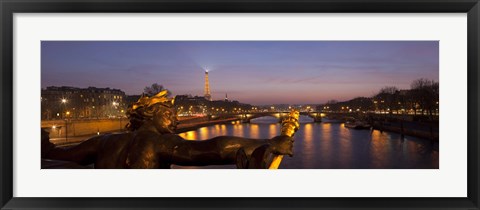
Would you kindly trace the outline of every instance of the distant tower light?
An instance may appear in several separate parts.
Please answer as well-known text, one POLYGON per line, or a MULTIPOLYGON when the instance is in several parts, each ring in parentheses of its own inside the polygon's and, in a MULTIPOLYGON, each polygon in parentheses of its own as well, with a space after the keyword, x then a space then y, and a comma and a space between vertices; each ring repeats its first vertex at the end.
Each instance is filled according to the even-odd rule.
POLYGON ((208 71, 206 68, 205 73, 205 81, 204 96, 206 100, 210 101, 212 100, 211 97, 209 83, 208 75, 208 71))

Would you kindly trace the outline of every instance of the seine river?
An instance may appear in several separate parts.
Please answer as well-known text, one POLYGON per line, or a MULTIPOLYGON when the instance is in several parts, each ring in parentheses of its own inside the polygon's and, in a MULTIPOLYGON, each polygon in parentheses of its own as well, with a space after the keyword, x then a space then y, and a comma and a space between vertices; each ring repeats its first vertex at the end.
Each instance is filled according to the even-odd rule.
MULTIPOLYGON (((308 117, 300 116, 300 128, 294 136, 294 157, 285 156, 280 166, 283 169, 437 169, 439 165, 439 158, 438 143, 432 144, 429 140, 406 136, 403 140, 400 135, 395 133, 365 130, 358 130, 345 128, 343 123, 315 123, 308 117)), ((221 135, 228 135, 262 139, 271 138, 280 133, 280 124, 272 117, 263 117, 255 119, 248 123, 233 122, 229 124, 223 124, 206 127, 179 134, 184 138, 190 140, 205 140, 221 135)), ((233 168, 236 166, 210 166, 205 168, 233 168)))

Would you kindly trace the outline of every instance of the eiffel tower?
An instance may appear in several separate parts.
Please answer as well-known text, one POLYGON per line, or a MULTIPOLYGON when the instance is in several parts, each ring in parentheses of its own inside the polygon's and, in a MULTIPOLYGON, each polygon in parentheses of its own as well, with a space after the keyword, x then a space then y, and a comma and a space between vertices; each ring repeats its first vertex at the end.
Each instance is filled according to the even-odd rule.
POLYGON ((208 74, 208 70, 205 70, 205 81, 204 96, 206 100, 210 101, 212 100, 211 97, 209 83, 208 74))

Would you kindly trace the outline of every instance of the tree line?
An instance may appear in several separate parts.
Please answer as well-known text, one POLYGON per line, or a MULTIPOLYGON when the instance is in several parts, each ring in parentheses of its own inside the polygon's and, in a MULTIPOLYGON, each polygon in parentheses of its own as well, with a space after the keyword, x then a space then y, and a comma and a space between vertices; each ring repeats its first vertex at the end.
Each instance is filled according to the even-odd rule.
POLYGON ((317 107, 317 110, 321 111, 344 112, 370 112, 374 111, 389 114, 399 114, 428 115, 430 116, 439 114, 439 83, 433 80, 429 80, 424 78, 420 78, 412 82, 409 89, 405 90, 401 90, 394 86, 387 86, 379 90, 378 93, 371 97, 358 97, 348 101, 340 102, 333 100, 328 101, 328 102, 317 107))

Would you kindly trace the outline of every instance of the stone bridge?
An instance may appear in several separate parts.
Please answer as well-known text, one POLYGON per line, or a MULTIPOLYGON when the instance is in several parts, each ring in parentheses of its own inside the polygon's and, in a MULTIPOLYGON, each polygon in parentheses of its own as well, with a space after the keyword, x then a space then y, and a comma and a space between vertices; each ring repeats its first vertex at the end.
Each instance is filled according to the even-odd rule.
MULTIPOLYGON (((236 118, 240 120, 245 123, 249 123, 253 119, 261 117, 270 116, 278 119, 278 122, 281 122, 284 118, 288 116, 289 112, 250 112, 248 113, 235 113, 215 114, 211 116, 211 119, 226 118, 236 118)), ((308 116, 314 120, 314 122, 322 122, 322 118, 326 117, 327 118, 336 120, 345 121, 350 118, 361 119, 365 119, 372 114, 356 112, 300 112, 300 115, 308 116)))
MULTIPOLYGON (((219 118, 225 118, 234 117, 240 120, 244 123, 248 123, 253 119, 261 117, 269 116, 274 117, 278 119, 278 122, 280 122, 285 118, 288 116, 289 112, 256 112, 254 113, 244 113, 220 114, 212 115, 212 119, 219 118)), ((300 112, 300 115, 308 116, 314 120, 314 122, 321 122, 321 117, 322 119, 323 114, 319 112, 300 112)))

